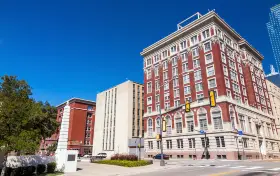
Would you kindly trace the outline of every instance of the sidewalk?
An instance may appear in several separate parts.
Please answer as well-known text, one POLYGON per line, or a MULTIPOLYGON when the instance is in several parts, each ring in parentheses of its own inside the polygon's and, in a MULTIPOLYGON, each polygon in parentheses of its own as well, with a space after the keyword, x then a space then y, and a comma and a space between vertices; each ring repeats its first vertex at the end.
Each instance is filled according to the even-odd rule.
POLYGON ((129 168, 117 166, 101 164, 90 163, 86 162, 79 162, 78 165, 78 171, 74 173, 66 173, 65 176, 124 176, 133 175, 141 173, 147 173, 159 170, 171 169, 180 167, 182 166, 174 165, 167 165, 163 167, 159 165, 159 162, 154 162, 154 164, 146 166, 140 167, 129 168))

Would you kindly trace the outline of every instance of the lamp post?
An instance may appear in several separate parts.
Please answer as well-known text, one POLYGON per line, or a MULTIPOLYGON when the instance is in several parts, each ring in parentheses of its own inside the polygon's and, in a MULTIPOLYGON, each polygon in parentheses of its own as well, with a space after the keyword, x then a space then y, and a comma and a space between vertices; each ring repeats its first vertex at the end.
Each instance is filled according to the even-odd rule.
POLYGON ((138 153, 139 155, 138 160, 141 160, 141 142, 142 136, 140 135, 138 139, 139 139, 138 148, 139 152, 138 153))

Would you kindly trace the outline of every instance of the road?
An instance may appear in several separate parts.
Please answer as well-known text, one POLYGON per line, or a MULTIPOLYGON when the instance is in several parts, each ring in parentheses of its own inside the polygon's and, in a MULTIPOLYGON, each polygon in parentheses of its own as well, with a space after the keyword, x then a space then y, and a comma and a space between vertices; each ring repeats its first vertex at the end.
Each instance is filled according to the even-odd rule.
POLYGON ((266 176, 275 175, 273 176, 280 175, 280 161, 239 161, 217 160, 207 160, 209 161, 199 160, 194 161, 192 160, 186 160, 182 161, 178 160, 176 161, 167 161, 167 165, 175 165, 178 167, 171 169, 164 169, 146 173, 132 174, 135 176, 184 176, 188 175, 193 176, 247 176, 266 176))

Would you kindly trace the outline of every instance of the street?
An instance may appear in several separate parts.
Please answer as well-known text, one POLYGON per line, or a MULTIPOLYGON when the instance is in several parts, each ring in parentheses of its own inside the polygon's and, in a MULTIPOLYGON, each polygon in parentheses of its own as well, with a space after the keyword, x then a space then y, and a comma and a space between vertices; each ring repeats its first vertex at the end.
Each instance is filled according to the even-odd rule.
POLYGON ((276 161, 243 161, 211 160, 207 161, 201 160, 187 160, 185 161, 168 161, 166 165, 174 165, 181 166, 177 168, 159 171, 142 174, 134 174, 141 176, 145 175, 154 176, 181 176, 185 175, 200 176, 220 176, 224 175, 235 176, 252 176, 256 175, 261 176, 275 175, 280 173, 280 162, 276 161))

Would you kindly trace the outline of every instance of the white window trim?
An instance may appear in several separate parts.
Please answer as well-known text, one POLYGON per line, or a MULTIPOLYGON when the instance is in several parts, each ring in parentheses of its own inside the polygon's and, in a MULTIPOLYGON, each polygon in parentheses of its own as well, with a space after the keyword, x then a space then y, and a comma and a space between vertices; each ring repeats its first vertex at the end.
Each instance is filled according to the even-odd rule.
POLYGON ((147 82, 147 93, 152 93, 152 81, 148 81, 150 82, 147 82), (149 83, 151 83, 151 92, 148 91, 149 87, 148 86, 149 83))
POLYGON ((208 75, 208 68, 213 67, 214 73, 214 74, 210 76, 215 76, 215 68, 214 64, 212 65, 210 65, 206 67, 206 69, 207 77, 211 77, 208 75))
POLYGON ((207 80, 208 88, 211 89, 218 87, 217 86, 217 85, 216 78, 209 78, 207 80), (209 84, 210 86, 209 81, 209 80, 213 80, 214 79, 215 80, 215 84, 216 86, 214 87, 210 87, 209 84))
POLYGON ((148 98, 147 96, 147 106, 150 105, 152 105, 153 100, 152 97, 153 96, 149 96, 148 98), (151 103, 149 105, 148 100, 150 97, 151 99, 151 103))
POLYGON ((196 92, 200 92, 203 91, 203 86, 202 81, 200 82, 195 83, 195 88, 196 92), (197 91, 196 88, 196 84, 202 84, 202 90, 197 91))
POLYGON ((152 113, 152 106, 147 106, 147 113, 152 113), (149 112, 149 108, 151 108, 151 112, 149 112))
POLYGON ((205 54, 204 58, 205 56, 205 65, 213 63, 213 61, 214 61, 212 52, 205 54), (207 55, 211 55, 212 59, 211 62, 207 63, 206 57, 207 55))
POLYGON ((211 41, 206 41, 208 42, 203 43, 203 46, 204 52, 207 52, 212 50, 212 45, 211 41), (206 51, 205 47, 205 43, 206 44, 209 43, 210 43, 210 50, 206 51))

